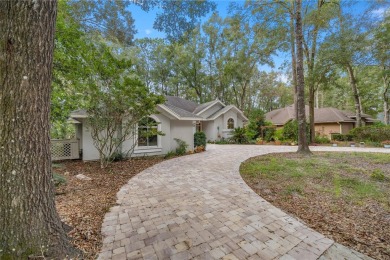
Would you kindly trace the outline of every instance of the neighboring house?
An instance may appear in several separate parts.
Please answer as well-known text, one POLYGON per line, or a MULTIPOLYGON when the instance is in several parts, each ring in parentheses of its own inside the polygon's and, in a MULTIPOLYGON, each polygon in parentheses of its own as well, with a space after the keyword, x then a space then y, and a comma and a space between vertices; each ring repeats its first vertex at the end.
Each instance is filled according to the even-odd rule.
MULTIPOLYGON (((319 108, 314 110, 314 115, 315 129, 316 135, 331 137, 332 134, 347 134, 350 130, 354 128, 356 123, 356 117, 355 113, 348 111, 344 111, 334 108, 329 107, 327 108, 319 108)), ((282 127, 291 120, 295 119, 295 113, 293 105, 287 107, 271 111, 265 114, 266 120, 271 122, 278 128, 282 127)), ((368 125, 373 123, 377 121, 370 116, 366 114, 362 114, 362 121, 363 125, 368 125)), ((307 119, 309 114, 309 107, 305 106, 306 113, 307 119)))
MULTIPOLYGON (((122 152, 127 152, 132 146, 137 141, 134 151, 133 156, 142 155, 162 155, 176 149, 177 144, 175 138, 181 139, 189 145, 188 150, 194 149, 194 132, 201 131, 205 132, 207 140, 217 140, 222 137, 227 138, 235 127, 243 127, 244 122, 248 120, 244 115, 243 112, 233 105, 225 105, 221 101, 217 100, 206 103, 200 105, 182 98, 170 96, 166 96, 166 102, 157 106, 157 110, 159 113, 151 115, 148 120, 156 121, 158 130, 164 133, 164 137, 160 135, 150 136, 146 138, 136 137, 137 140, 130 140, 125 141, 122 146, 122 152)), ((87 120, 88 116, 85 110, 76 110, 71 113, 70 117, 76 128, 76 137, 80 142, 80 149, 82 150, 83 160, 95 160, 99 159, 99 154, 97 150, 94 146, 87 120)), ((141 124, 137 125, 138 131, 148 131, 148 126, 141 124)))

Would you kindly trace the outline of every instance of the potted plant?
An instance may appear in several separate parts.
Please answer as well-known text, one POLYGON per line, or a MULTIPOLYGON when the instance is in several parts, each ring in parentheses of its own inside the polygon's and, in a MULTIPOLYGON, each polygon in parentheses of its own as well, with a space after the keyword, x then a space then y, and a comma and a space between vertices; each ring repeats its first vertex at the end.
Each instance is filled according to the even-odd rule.
POLYGON ((355 143, 353 142, 351 142, 350 145, 350 147, 355 147, 355 143))
POLYGON ((385 148, 390 148, 390 140, 386 140, 380 143, 385 146, 383 147, 385 148))
POLYGON ((338 145, 336 141, 331 141, 331 143, 333 147, 337 147, 338 145))

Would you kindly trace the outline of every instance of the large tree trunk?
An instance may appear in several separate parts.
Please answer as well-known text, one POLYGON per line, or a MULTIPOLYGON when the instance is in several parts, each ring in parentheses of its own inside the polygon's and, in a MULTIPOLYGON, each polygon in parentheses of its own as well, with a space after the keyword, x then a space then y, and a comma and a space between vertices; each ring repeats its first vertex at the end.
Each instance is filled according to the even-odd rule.
POLYGON ((354 99, 355 107, 356 118, 356 122, 355 126, 358 127, 362 126, 361 113, 361 105, 359 93, 357 87, 356 80, 352 66, 349 64, 347 64, 346 67, 348 72, 350 83, 350 85, 352 89, 354 99))
POLYGON ((384 89, 383 94, 383 98, 384 104, 383 102, 384 116, 384 122, 387 126, 388 125, 390 124, 390 119, 389 112, 390 114, 389 97, 389 87, 390 87, 387 76, 384 76, 383 77, 382 76, 384 89))
POLYGON ((296 0, 296 14, 295 18, 296 24, 295 30, 297 50, 297 99, 298 121, 298 153, 311 154, 308 144, 306 136, 306 117, 305 112, 304 89, 304 77, 303 54, 303 34, 302 30, 301 7, 302 3, 301 0, 296 0))
POLYGON ((74 255, 75 251, 70 245, 55 207, 54 196, 54 188, 52 180, 49 127, 50 92, 51 85, 52 65, 56 11, 56 0, 34 0, 0 1, 0 206, 0 259, 25 259, 30 255, 47 255, 58 258, 64 258, 65 254, 74 255))
POLYGON ((296 65, 296 59, 295 40, 295 36, 294 17, 294 10, 295 4, 296 3, 292 2, 292 9, 290 13, 290 44, 291 48, 292 68, 292 74, 294 97, 294 103, 295 119, 298 120, 297 100, 297 74, 296 70, 297 66, 296 65))

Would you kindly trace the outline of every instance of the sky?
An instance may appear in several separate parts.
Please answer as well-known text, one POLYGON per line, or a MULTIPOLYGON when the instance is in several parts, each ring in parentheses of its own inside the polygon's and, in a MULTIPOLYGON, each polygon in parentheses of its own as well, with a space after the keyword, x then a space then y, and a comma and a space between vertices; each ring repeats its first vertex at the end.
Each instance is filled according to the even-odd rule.
MULTIPOLYGON (((131 9, 135 21, 135 25, 137 32, 135 36, 136 39, 148 37, 151 38, 164 38, 165 34, 154 29, 153 28, 153 23, 158 12, 158 10, 154 9, 147 12, 143 11, 139 6, 133 5, 132 4, 131 9)), ((273 59, 276 67, 272 68, 268 65, 260 66, 263 70, 268 72, 273 71, 281 71, 284 69, 280 68, 286 59, 289 59, 289 53, 280 53, 279 51, 278 55, 273 57, 273 59)), ((239 0, 235 1, 229 0, 216 0, 214 1, 217 5, 217 11, 221 17, 226 17, 228 14, 228 7, 231 2, 242 3, 246 0, 239 0)), ((371 0, 351 0, 355 3, 353 9, 351 9, 351 13, 357 15, 363 13, 372 2, 371 0)), ((383 15, 385 9, 377 8, 379 9, 374 9, 373 13, 379 16, 383 15)), ((209 14, 201 20, 206 21, 211 14, 209 14)))

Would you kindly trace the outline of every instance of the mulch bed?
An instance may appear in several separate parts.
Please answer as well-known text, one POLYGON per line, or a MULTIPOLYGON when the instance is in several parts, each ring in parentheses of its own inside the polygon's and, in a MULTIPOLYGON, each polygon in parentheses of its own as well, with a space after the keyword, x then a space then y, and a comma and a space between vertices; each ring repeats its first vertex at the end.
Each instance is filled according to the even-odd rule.
POLYGON ((62 221, 73 228, 68 234, 73 240, 73 244, 84 252, 84 259, 95 259, 102 245, 101 226, 105 215, 116 202, 116 195, 120 188, 130 180, 134 176, 145 169, 164 160, 161 158, 142 158, 116 162, 112 163, 107 169, 101 169, 99 162, 66 161, 60 162, 57 166, 53 168, 54 172, 61 174, 67 179, 66 185, 59 186, 56 190, 56 206, 62 221), (80 180, 74 177, 78 174, 83 174, 93 179, 91 180, 80 180))
MULTIPOLYGON (((374 200, 357 202, 335 198, 332 193, 320 192, 314 187, 317 183, 310 185, 304 184, 304 190, 303 194, 299 194, 295 193, 286 195, 285 189, 292 184, 285 180, 269 180, 266 178, 253 178, 244 175, 243 177, 247 184, 259 195, 277 207, 302 220, 310 227, 332 239, 339 243, 352 248, 362 253, 370 256, 376 259, 390 259, 390 205, 387 199, 387 206, 374 200)), ((351 163, 362 169, 362 172, 381 167, 388 177, 390 177, 390 158, 389 163, 380 165, 364 161, 356 161, 351 163)), ((295 153, 274 154, 275 158, 285 157, 293 159, 300 157, 295 153)), ((331 180, 320 183, 325 190, 331 186, 331 180)), ((335 159, 333 158, 335 166, 338 162, 346 162, 346 158, 335 159)), ((360 174, 362 181, 365 177, 357 172, 352 175, 357 178, 360 174)), ((256 157, 249 159, 250 160, 256 160, 256 157)))

